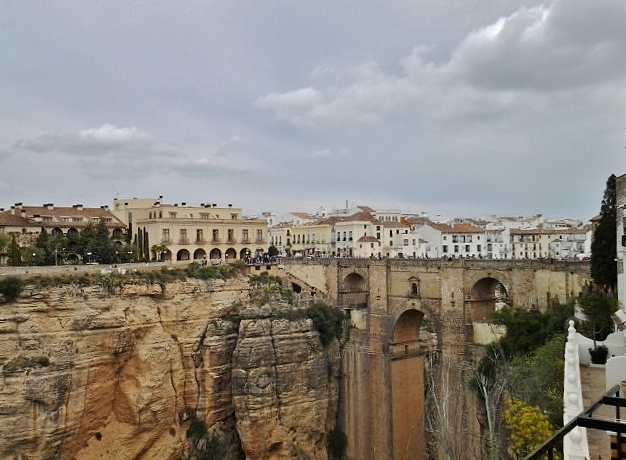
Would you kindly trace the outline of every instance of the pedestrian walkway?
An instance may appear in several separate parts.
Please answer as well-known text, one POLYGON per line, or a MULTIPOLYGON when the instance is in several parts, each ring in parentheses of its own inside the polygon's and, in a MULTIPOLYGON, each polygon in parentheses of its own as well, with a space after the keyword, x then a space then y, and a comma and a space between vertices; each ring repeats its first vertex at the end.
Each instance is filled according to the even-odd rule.
MULTIPOLYGON (((590 365, 592 366, 580 365, 581 379, 581 384, 583 396, 583 404, 586 411, 592 404, 606 393, 605 374, 605 370, 604 366, 590 365)), ((606 431, 588 429, 587 434, 590 456, 590 460, 608 460, 611 458, 610 453, 610 445, 609 436, 606 431)), ((614 409, 603 405, 595 415, 608 419, 614 418, 614 409)))

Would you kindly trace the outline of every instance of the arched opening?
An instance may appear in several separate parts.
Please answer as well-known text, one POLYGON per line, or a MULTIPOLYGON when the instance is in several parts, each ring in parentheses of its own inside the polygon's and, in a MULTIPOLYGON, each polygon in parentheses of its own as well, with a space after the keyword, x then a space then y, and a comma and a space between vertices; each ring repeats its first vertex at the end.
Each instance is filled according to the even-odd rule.
POLYGON ((423 440, 425 413, 425 395, 424 377, 425 373, 424 352, 420 350, 420 328, 425 313, 414 309, 410 309, 403 312, 395 322, 393 332, 393 341, 390 345, 390 350, 392 354, 391 369, 391 396, 393 423, 394 458, 426 458, 424 454, 425 446, 423 440))
POLYGON ((349 308, 367 308, 367 281, 360 275, 354 272, 349 274, 344 278, 343 287, 339 294, 339 304, 349 308))
POLYGON ((417 297, 418 295, 418 287, 416 282, 412 282, 414 283, 411 283, 410 293, 411 297, 417 297))
POLYGON ((235 249, 234 248, 230 248, 226 250, 225 255, 227 261, 233 261, 237 259, 237 253, 235 249))
POLYGON ((51 232, 51 236, 57 238, 63 237, 63 231, 59 228, 53 228, 51 232))
POLYGON ((366 284, 366 280, 360 275, 356 273, 351 273, 344 279, 344 286, 347 290, 352 291, 365 291, 367 287, 366 284))
POLYGON ((240 256, 239 255, 240 259, 242 259, 246 260, 251 257, 251 252, 249 248, 244 248, 239 252, 240 256))
POLYGON ((67 237, 70 238, 74 239, 79 237, 79 233, 77 229, 75 228, 71 228, 67 230, 67 237))
POLYGON ((393 340, 393 355, 396 356, 396 354, 405 355, 417 353, 419 349, 418 341, 420 328, 424 313, 420 311, 411 309, 403 312, 394 325, 393 340))
POLYGON ((169 249, 161 253, 160 260, 163 261, 169 261, 172 259, 172 255, 169 249))
POLYGON ((186 249, 182 249, 178 251, 177 256, 177 261, 186 261, 190 260, 190 254, 188 250, 186 249))
POLYGON ((221 260, 222 258, 222 254, 220 250, 216 248, 215 248, 210 251, 210 256, 208 257, 212 260, 221 260))
POLYGON ((117 228, 113 230, 112 234, 112 238, 117 240, 121 240, 123 236, 123 233, 121 229, 117 228))
POLYGON ((292 292, 297 293, 301 293, 302 289, 302 287, 296 283, 292 282, 291 284, 292 288, 292 292))
POLYGON ((508 304, 508 294, 505 286, 497 279, 488 277, 481 279, 475 283, 471 290, 470 298, 473 321, 492 321, 494 312, 508 304))
POLYGON ((194 251, 194 255, 193 256, 194 260, 202 260, 206 259, 206 253, 204 249, 200 248, 199 248, 194 251))

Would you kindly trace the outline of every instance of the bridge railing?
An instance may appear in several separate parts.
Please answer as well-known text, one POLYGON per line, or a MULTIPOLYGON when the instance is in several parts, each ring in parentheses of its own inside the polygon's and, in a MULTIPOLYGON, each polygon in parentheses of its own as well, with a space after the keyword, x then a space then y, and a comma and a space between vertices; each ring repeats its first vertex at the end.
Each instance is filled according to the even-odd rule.
POLYGON ((616 385, 609 390, 586 410, 573 419, 559 430, 536 450, 522 460, 538 460, 543 459, 547 455, 548 460, 555 460, 557 451, 562 448, 564 437, 577 427, 587 428, 606 431, 615 433, 616 452, 610 458, 626 459, 626 453, 623 453, 623 448, 626 444, 624 437, 626 433, 626 420, 622 420, 620 416, 620 409, 626 407, 626 398, 619 397, 620 391, 620 385, 616 385), (611 420, 604 418, 594 417, 594 413, 602 406, 612 406, 615 410, 615 419, 611 420))
POLYGON ((446 267, 476 269, 510 270, 514 269, 527 270, 550 269, 584 271, 589 271, 589 263, 584 261, 572 260, 540 259, 498 259, 446 258, 426 259, 404 258, 354 258, 340 257, 336 258, 316 257, 309 258, 304 257, 300 258, 281 258, 281 263, 287 265, 293 264, 302 265, 315 265, 363 268, 368 267, 373 263, 379 263, 383 261, 394 267, 423 267, 442 268, 446 267))

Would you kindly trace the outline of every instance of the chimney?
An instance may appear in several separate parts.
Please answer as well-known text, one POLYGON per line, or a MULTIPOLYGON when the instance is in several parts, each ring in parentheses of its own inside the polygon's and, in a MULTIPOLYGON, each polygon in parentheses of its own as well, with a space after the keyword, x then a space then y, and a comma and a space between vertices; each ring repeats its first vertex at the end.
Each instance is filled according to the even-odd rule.
POLYGON ((232 208, 232 204, 230 202, 228 205, 229 208, 232 208))
POLYGON ((74 209, 78 211, 83 211, 83 204, 76 204, 72 206, 73 208, 74 209))
POLYGON ((186 206, 186 202, 182 202, 181 205, 181 206, 185 207, 186 206))
POLYGON ((213 207, 217 207, 217 204, 213 203, 215 204, 212 204, 213 207))

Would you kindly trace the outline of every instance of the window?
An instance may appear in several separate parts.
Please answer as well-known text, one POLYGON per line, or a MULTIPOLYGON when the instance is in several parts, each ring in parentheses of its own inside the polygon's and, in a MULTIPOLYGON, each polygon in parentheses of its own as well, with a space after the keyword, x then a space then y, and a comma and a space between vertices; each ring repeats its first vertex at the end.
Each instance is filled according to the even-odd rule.
POLYGON ((233 241, 234 243, 234 230, 232 229, 228 229, 227 234, 228 232, 228 242, 232 243, 233 241))
POLYGON ((352 241, 353 240, 352 231, 349 231, 349 241, 352 241))
POLYGON ((454 245, 454 251, 455 253, 459 253, 459 247, 458 245, 454 245))
POLYGON ((200 243, 204 242, 203 234, 203 230, 201 229, 197 229, 196 232, 196 242, 200 243))
POLYGON ((176 219, 177 214, 178 213, 174 212, 170 211, 169 213, 169 217, 174 219, 175 217, 176 219))
POLYGON ((213 229, 212 232, 212 241, 215 242, 219 242, 219 230, 217 229, 213 229))
POLYGON ((257 229, 256 232, 256 242, 258 243, 262 243, 263 241, 263 234, 261 229, 257 229))
POLYGON ((479 243, 477 246, 477 252, 479 252, 479 254, 482 250, 481 246, 479 243))
POLYGON ((448 253, 448 247, 447 245, 443 245, 443 253, 448 253))
POLYGON ((469 253, 470 251, 470 245, 465 245, 465 252, 469 253))
POLYGON ((408 246, 409 244, 409 240, 407 239, 403 239, 403 246, 408 246))
POLYGON ((187 240, 187 230, 185 229, 181 229, 180 232, 180 242, 181 244, 189 242, 187 240))
POLYGON ((169 242, 169 229, 163 229, 162 234, 162 242, 169 242))
POLYGON ((200 213, 200 218, 204 220, 208 220, 209 218, 209 214, 207 213, 200 213))
MULTIPOLYGON (((242 242, 247 243, 249 239, 248 230, 249 229, 243 229, 242 232, 242 242)), ((289 236, 289 230, 287 233, 287 236, 289 236)))

